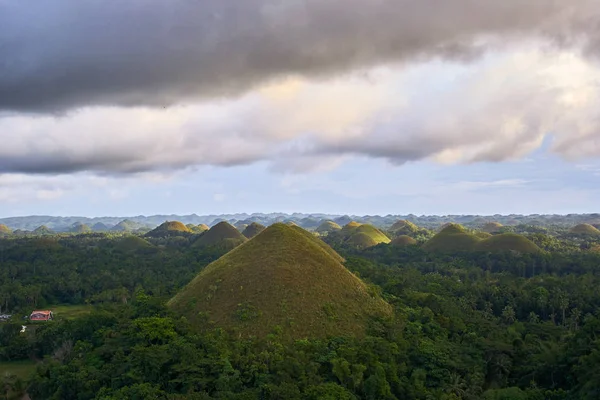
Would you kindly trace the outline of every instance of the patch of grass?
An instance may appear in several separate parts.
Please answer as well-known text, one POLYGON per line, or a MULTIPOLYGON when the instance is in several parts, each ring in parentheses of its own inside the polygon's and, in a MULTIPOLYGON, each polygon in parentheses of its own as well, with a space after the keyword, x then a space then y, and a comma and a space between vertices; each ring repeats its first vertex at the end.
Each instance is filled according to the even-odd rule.
POLYGON ((278 327, 283 330, 282 338, 291 340, 312 337, 342 336, 347 335, 364 336, 369 321, 372 316, 390 316, 391 307, 379 296, 373 297, 364 283, 341 264, 342 257, 318 238, 301 228, 279 223, 271 226, 249 241, 239 246, 208 266, 201 272, 167 304, 170 308, 186 317, 200 331, 205 325, 199 316, 208 314, 215 325, 235 332, 244 337, 255 336, 264 337, 278 327), (335 311, 335 318, 331 318, 330 311, 335 311), (210 290, 218 283, 218 290, 210 290), (209 293, 213 294, 207 299, 209 293))
POLYGON ((94 306, 88 305, 59 305, 55 306, 47 307, 45 308, 53 312, 55 318, 66 319, 74 319, 83 315, 89 314, 92 310, 94 306))
POLYGON ((17 361, 13 361, 5 362, 0 361, 0 376, 4 376, 6 374, 10 375, 14 375, 21 379, 25 380, 29 378, 35 370, 36 366, 36 362, 29 360, 21 360, 17 361))

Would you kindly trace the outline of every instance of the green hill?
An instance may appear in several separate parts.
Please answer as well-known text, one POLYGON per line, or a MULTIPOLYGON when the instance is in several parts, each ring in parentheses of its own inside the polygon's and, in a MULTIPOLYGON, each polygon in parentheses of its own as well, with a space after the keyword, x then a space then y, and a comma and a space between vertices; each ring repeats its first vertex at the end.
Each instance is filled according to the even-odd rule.
POLYGON ((366 224, 364 224, 355 228, 350 234, 345 241, 346 244, 362 249, 374 246, 381 243, 390 243, 391 240, 382 232, 374 226, 366 224))
POLYGON ((352 232, 357 228, 363 224, 361 224, 355 221, 351 221, 342 227, 341 231, 342 235, 347 235, 351 232, 352 232))
POLYGON ((389 231, 397 235, 408 235, 413 234, 419 231, 419 227, 413 223, 409 221, 405 220, 399 220, 394 223, 389 229, 389 231))
POLYGON ((155 247, 151 243, 140 237, 136 236, 127 236, 117 241, 115 245, 115 249, 122 252, 128 253, 135 252, 141 250, 153 248, 155 247))
POLYGON ((134 221, 128 220, 130 219, 125 219, 114 226, 109 230, 113 231, 124 232, 129 232, 142 228, 142 224, 140 224, 134 221))
POLYGON ((3 224, 0 224, 0 236, 5 235, 10 235, 12 232, 12 230, 7 226, 3 224))
POLYGON ((343 228, 342 227, 336 223, 332 221, 326 220, 328 221, 324 221, 316 228, 316 232, 320 233, 321 234, 327 234, 331 232, 339 231, 343 228))
POLYGON ((242 233, 246 238, 250 239, 254 237, 264 230, 266 227, 263 225, 256 222, 252 222, 251 224, 246 227, 242 233))
POLYGON ((152 230, 145 235, 148 237, 159 237, 182 236, 186 236, 191 234, 192 232, 187 226, 182 223, 178 221, 167 221, 162 224, 156 228, 152 230))
POLYGON ((499 232, 503 226, 503 225, 497 222, 490 222, 486 223, 482 226, 481 231, 492 234, 495 233, 499 232))
POLYGON ((585 235, 600 235, 600 230, 589 224, 580 224, 570 229, 570 233, 574 234, 585 235))
POLYGON ((54 233, 53 231, 46 226, 44 225, 42 225, 34 230, 33 233, 36 235, 49 235, 54 233))
POLYGON ((228 253, 208 266, 201 272, 167 304, 170 308, 186 317, 198 329, 212 325, 234 331, 241 337, 257 336, 262 338, 279 326, 282 330, 282 337, 286 340, 348 335, 363 336, 371 316, 388 316, 391 312, 390 306, 379 297, 370 293, 364 283, 349 271, 339 262, 340 256, 333 258, 334 249, 325 250, 325 244, 302 229, 278 223, 269 227, 251 240, 228 253))
POLYGON ((521 235, 509 233, 492 236, 479 242, 476 247, 476 250, 481 251, 497 252, 504 251, 514 251, 522 253, 538 253, 542 251, 538 246, 527 238, 521 235))
POLYGON ((424 244, 422 249, 435 252, 456 252, 471 251, 475 250, 476 246, 480 239, 470 233, 461 225, 451 223, 446 225, 443 229, 424 244))
POLYGON ((405 235, 402 235, 397 237, 390 242, 390 245, 400 247, 415 245, 417 244, 417 241, 409 236, 405 235))
POLYGON ((69 230, 69 232, 74 233, 80 234, 84 233, 88 233, 92 232, 92 230, 88 225, 80 223, 74 223, 69 230))
POLYGON ((90 228, 95 232, 104 232, 109 230, 109 227, 103 223, 99 222, 95 224, 90 228))
POLYGON ((245 242, 248 239, 240 233, 237 229, 226 221, 222 221, 217 224, 204 233, 194 242, 194 246, 205 248, 212 248, 214 247, 228 250, 232 249, 245 242))

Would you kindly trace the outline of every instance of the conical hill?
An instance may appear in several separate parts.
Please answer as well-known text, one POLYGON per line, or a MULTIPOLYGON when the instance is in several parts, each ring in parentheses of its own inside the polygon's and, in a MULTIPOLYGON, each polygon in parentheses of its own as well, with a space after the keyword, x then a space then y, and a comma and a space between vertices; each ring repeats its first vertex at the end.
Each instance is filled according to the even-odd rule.
POLYGON ((242 233, 246 238, 250 239, 254 237, 264 230, 265 226, 256 222, 252 222, 251 224, 246 227, 242 233))
POLYGON ((508 251, 513 251, 521 253, 538 253, 542 251, 536 244, 524 236, 510 233, 506 233, 492 236, 479 242, 476 247, 476 250, 481 251, 497 252, 508 251))
POLYGON ((38 235, 42 235, 53 234, 54 232, 46 226, 45 225, 41 225, 43 226, 40 226, 33 231, 34 234, 38 235))
POLYGON ((503 225, 497 222, 488 222, 483 225, 481 229, 483 232, 490 233, 496 233, 500 231, 503 226, 503 225))
POLYGON ((418 227, 413 223, 407 220, 398 220, 390 227, 389 231, 394 233, 398 235, 408 235, 413 234, 419 231, 419 227, 418 227))
POLYGON ((580 224, 570 229, 570 233, 584 235, 600 235, 600 230, 589 224, 580 224))
POLYGON ((463 226, 451 223, 446 225, 442 230, 426 242, 423 246, 425 250, 437 252, 462 252, 475 250, 477 244, 479 243, 480 239, 466 230, 463 226))
POLYGON ((236 228, 226 221, 221 221, 204 233, 194 242, 194 246, 205 248, 210 247, 214 247, 228 250, 232 249, 245 242, 248 239, 240 233, 236 228))
POLYGON ((328 221, 324 221, 316 228, 316 232, 320 233, 321 234, 326 234, 332 232, 338 231, 342 229, 342 227, 336 223, 332 221, 326 220, 328 221))
POLYGON ((377 295, 369 293, 367 286, 340 263, 341 256, 334 257, 333 249, 326 250, 324 243, 301 228, 278 223, 269 227, 251 240, 233 250, 209 265, 201 272, 167 304, 171 309, 187 317, 190 322, 199 329, 207 324, 233 331, 241 337, 257 336, 262 338, 280 326, 284 340, 348 335, 364 336, 370 318, 374 316, 388 316, 391 312, 390 306, 377 295))
POLYGON ((404 247, 414 245, 418 244, 417 243, 417 241, 413 238, 409 236, 405 235, 402 235, 397 237, 390 242, 390 245, 398 247, 404 247))
POLYGON ((147 233, 146 236, 151 237, 158 237, 186 235, 193 233, 188 227, 181 222, 177 221, 167 221, 162 224, 156 228, 147 233))

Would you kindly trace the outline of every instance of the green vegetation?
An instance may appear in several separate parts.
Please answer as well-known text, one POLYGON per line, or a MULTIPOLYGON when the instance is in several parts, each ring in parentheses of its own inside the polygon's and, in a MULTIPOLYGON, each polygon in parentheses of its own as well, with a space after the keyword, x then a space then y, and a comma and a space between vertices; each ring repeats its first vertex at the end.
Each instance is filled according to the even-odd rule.
POLYGON ((93 231, 92 230, 88 225, 79 223, 75 223, 70 229, 69 232, 79 234, 87 233, 91 233, 93 231))
POLYGON ((399 220, 394 223, 388 230, 396 235, 409 235, 417 233, 419 231, 419 227, 413 223, 409 221, 405 220, 399 220))
POLYGON ((55 319, 73 319, 89 314, 93 310, 92 306, 88 305, 59 305, 49 306, 45 308, 52 311, 55 319))
POLYGON ((348 335, 364 336, 370 317, 390 315, 389 306, 380 298, 369 293, 367 286, 340 264, 339 257, 334 257, 320 245, 308 234, 302 234, 302 228, 279 224, 274 224, 250 241, 232 251, 208 266, 168 303, 173 310, 186 316, 197 329, 205 328, 207 319, 211 325, 232 330, 243 337, 257 336, 262 337, 280 328, 282 337, 293 339, 348 335), (323 304, 329 305, 329 312, 323 310, 323 304))
POLYGON ((14 375, 21 379, 25 379, 29 377, 35 370, 35 362, 28 360, 19 360, 21 361, 0 362, 0 376, 10 375, 14 375))
POLYGON ((246 227, 242 233, 246 238, 250 239, 254 237, 264 230, 266 228, 264 225, 254 222, 252 223, 246 227))
POLYGON ((484 232, 492 234, 500 232, 503 226, 503 225, 497 222, 488 222, 482 226, 481 230, 484 232))
MULTIPOLYGON (((379 245, 363 249, 348 245, 339 231, 324 237, 334 248, 304 229, 277 224, 225 255, 225 250, 193 246, 200 235, 143 238, 113 232, 35 237, 14 234, 0 239, 0 314, 13 314, 13 319, 0 323, 0 397, 43 399, 88 400, 137 399, 325 399, 446 400, 507 399, 548 400, 597 399, 600 392, 600 291, 600 236, 570 233, 571 224, 537 226, 517 223, 503 228, 500 234, 477 241, 472 250, 429 251, 425 245, 379 245), (33 323, 21 334, 22 317, 35 309, 53 309, 57 319, 51 323, 33 323), (185 300, 176 306, 172 303, 184 295, 185 300), (19 376, 1 374, 8 369, 19 376)), ((452 239, 475 232, 453 224, 437 234, 452 239)), ((471 221, 468 227, 476 228, 489 218, 451 217, 471 221)), ((430 233, 412 237, 420 244, 430 233)), ((561 220, 578 221, 583 217, 573 216, 561 220)))
POLYGON ((178 221, 167 221, 157 227, 146 234, 146 236, 151 237, 160 237, 181 236, 181 235, 185 236, 190 234, 193 232, 187 226, 182 223, 178 221))
POLYGON ((33 232, 36 235, 50 235, 54 233, 52 230, 47 227, 43 225, 35 229, 33 232))
POLYGON ((439 252, 465 252, 475 250, 480 239, 466 230, 463 226, 456 224, 447 224, 442 230, 423 245, 423 248, 428 251, 439 252))
POLYGON ((583 235, 600 235, 600 230, 589 224, 580 224, 570 229, 570 233, 574 234, 583 235))
POLYGON ((116 241, 115 245, 115 249, 122 252, 128 253, 137 252, 137 251, 149 249, 154 247, 151 243, 141 237, 130 235, 131 236, 126 236, 116 241))
POLYGON ((493 236, 493 235, 487 232, 479 231, 474 232, 474 234, 477 238, 482 239, 487 239, 493 236))
POLYGON ((240 233, 237 229, 226 221, 220 222, 204 233, 194 242, 194 247, 205 248, 216 248, 228 250, 232 249, 247 241, 247 238, 240 233))
POLYGON ((409 236, 405 235, 402 235, 397 237, 390 242, 390 245, 402 247, 404 246, 408 246, 417 245, 418 243, 415 239, 409 236))
POLYGON ((476 247, 476 250, 481 251, 489 251, 493 252, 504 251, 514 251, 522 253, 537 253, 542 250, 533 242, 522 235, 506 233, 493 236, 479 242, 476 247))
POLYGON ((3 224, 0 224, 0 236, 5 235, 10 235, 12 232, 12 230, 7 226, 3 224))
POLYGON ((110 229, 111 231, 124 232, 130 232, 135 231, 143 227, 142 226, 142 225, 134 221, 128 219, 124 219, 126 220, 121 221, 114 226, 110 229))
POLYGON ((320 234, 325 235, 331 232, 335 232, 341 230, 342 228, 341 226, 336 223, 332 221, 326 220, 328 221, 323 221, 316 229, 315 231, 320 234))
POLYGON ((390 239, 380 230, 369 224, 361 224, 354 222, 350 222, 340 230, 330 232, 326 237, 326 241, 331 244, 356 249, 364 249, 375 246, 381 243, 389 243, 390 239))
POLYGON ((361 224, 355 221, 351 221, 342 227, 341 231, 342 235, 343 235, 347 236, 357 228, 363 224, 361 224))

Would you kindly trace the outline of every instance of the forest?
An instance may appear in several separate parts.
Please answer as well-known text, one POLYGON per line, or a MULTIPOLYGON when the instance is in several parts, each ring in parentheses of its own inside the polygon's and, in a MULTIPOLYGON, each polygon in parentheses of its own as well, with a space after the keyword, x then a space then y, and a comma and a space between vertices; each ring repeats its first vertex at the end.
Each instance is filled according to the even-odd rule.
MULTIPOLYGON (((506 251, 473 250, 437 251, 426 246, 436 232, 420 229, 408 233, 415 241, 401 246, 389 240, 365 247, 352 240, 340 240, 343 230, 319 234, 343 259, 343 265, 367 285, 369 293, 391 305, 390 315, 369 318, 364 334, 293 338, 286 336, 287 327, 276 325, 267 335, 245 336, 207 320, 200 324, 169 307, 167 302, 208 265, 230 252, 241 252, 267 233, 260 233, 232 251, 230 246, 199 246, 195 244, 204 233, 185 232, 139 236, 113 232, 0 238, 0 314, 12 314, 10 321, 0 323, 0 371, 5 365, 0 388, 3 398, 20 399, 26 393, 33 399, 482 399, 491 400, 600 399, 600 252, 594 250, 600 241, 597 236, 523 227, 509 231, 522 233, 540 249, 534 252, 506 251), (30 323, 22 333, 23 317, 35 309, 52 309, 58 306, 85 306, 86 312, 46 323, 30 323), (27 374, 10 373, 10 364, 31 363, 27 374)), ((246 310, 237 315, 241 324, 261 314, 246 310)), ((400 233, 382 229, 379 233, 392 238, 400 233)))

